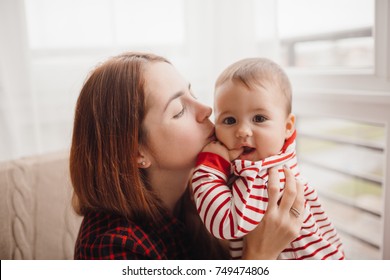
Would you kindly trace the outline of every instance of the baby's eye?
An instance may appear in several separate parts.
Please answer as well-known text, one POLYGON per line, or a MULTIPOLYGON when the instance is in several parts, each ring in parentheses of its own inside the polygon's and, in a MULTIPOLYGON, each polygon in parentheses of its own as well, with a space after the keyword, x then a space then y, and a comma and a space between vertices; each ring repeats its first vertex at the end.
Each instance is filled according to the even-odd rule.
POLYGON ((265 117, 261 115, 257 115, 253 117, 253 121, 259 123, 261 123, 267 120, 266 117, 265 117))
POLYGON ((231 117, 228 117, 223 120, 223 124, 231 125, 236 123, 236 122, 235 118, 231 117))

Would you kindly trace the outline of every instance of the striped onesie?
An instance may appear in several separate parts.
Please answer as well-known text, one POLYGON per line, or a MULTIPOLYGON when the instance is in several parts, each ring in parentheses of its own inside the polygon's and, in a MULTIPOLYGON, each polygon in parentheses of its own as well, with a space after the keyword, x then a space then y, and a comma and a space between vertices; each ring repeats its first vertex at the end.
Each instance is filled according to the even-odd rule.
POLYGON ((268 176, 268 168, 277 166, 281 185, 283 190, 285 178, 282 166, 286 165, 290 168, 295 176, 304 182, 305 208, 303 212, 304 220, 299 236, 279 255, 278 259, 344 259, 341 240, 320 204, 316 191, 301 177, 298 167, 295 149, 296 145, 295 138, 296 132, 286 141, 280 153, 260 161, 235 160, 232 164, 216 154, 203 152, 199 154, 195 171, 192 180, 193 193, 198 212, 208 230, 217 238, 230 240, 230 250, 232 258, 241 258, 243 245, 242 237, 255 228, 261 221, 267 208, 268 202, 267 184, 268 176))

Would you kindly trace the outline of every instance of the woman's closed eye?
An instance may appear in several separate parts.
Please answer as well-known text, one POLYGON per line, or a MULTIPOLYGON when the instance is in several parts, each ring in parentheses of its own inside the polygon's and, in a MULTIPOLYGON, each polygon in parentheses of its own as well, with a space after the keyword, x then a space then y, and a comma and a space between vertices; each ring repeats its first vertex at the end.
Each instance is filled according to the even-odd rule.
POLYGON ((186 108, 187 107, 183 106, 181 111, 173 116, 174 119, 178 119, 178 118, 182 117, 186 109, 186 108))

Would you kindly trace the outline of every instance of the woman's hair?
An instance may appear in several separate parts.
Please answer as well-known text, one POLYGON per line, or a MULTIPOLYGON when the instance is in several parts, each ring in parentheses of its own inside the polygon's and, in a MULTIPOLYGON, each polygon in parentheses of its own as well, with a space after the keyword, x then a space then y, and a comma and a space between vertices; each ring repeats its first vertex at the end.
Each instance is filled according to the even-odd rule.
POLYGON ((247 58, 236 62, 227 67, 219 76, 215 84, 215 89, 228 81, 239 82, 243 83, 247 88, 252 89, 256 86, 265 87, 270 84, 277 87, 285 97, 287 113, 291 113, 292 93, 292 88, 288 77, 280 66, 271 60, 264 58, 247 58))
MULTIPOLYGON (((140 145, 147 145, 146 133, 142 124, 146 113, 145 96, 145 82, 144 71, 148 64, 159 62, 171 63, 164 58, 153 54, 128 52, 111 58, 93 70, 83 86, 76 106, 72 141, 70 153, 70 175, 74 191, 73 196, 73 207, 78 214, 83 215, 91 211, 100 211, 118 214, 136 223, 152 222, 158 227, 167 211, 158 197, 149 186, 145 169, 139 168, 137 158, 140 145)), ((227 257, 227 251, 210 235, 202 224, 188 189, 179 203, 183 215, 183 221, 189 233, 192 244, 197 244, 193 257, 203 259, 210 258, 219 259, 227 257)))
POLYGON ((159 219, 159 211, 162 207, 160 202, 148 186, 144 169, 138 168, 137 159, 140 145, 145 144, 146 138, 145 132, 142 128, 142 123, 146 113, 145 105, 144 72, 145 66, 153 62, 164 62, 169 63, 165 58, 151 54, 141 53, 125 53, 111 58, 94 69, 84 84, 76 105, 72 142, 70 154, 70 175, 74 190, 73 205, 78 214, 83 215, 88 211, 93 210, 105 211, 118 214, 132 220, 147 219, 154 221, 159 219))

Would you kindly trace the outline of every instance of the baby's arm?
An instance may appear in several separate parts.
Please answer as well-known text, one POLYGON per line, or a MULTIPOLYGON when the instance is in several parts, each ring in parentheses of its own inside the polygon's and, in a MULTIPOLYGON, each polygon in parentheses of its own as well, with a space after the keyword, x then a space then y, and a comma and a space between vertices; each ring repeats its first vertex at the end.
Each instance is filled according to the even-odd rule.
POLYGON ((199 214, 208 230, 216 237, 224 239, 231 239, 241 237, 254 228, 262 220, 263 212, 253 212, 251 217, 245 216, 248 211, 247 206, 254 205, 259 202, 256 197, 253 203, 252 186, 258 171, 258 167, 252 165, 251 172, 242 172, 242 177, 238 177, 230 189, 227 182, 231 171, 231 163, 224 158, 229 154, 224 146, 215 142, 213 145, 208 145, 198 158, 197 165, 192 181, 192 186, 194 193, 194 197, 199 214))

